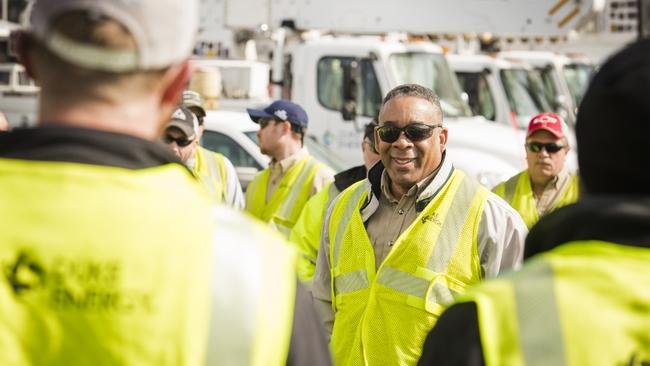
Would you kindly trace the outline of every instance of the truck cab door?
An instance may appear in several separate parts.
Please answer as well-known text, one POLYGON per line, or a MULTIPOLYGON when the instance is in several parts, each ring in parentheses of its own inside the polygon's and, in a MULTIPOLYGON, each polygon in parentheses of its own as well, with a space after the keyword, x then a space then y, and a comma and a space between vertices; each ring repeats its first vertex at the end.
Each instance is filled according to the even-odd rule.
POLYGON ((381 91, 372 59, 351 55, 338 55, 333 52, 313 52, 313 54, 301 54, 295 51, 293 60, 294 80, 301 80, 294 83, 292 89, 292 99, 305 108, 309 115, 310 123, 308 129, 309 134, 338 154, 350 166, 362 164, 361 145, 364 126, 377 116, 381 102, 381 91))

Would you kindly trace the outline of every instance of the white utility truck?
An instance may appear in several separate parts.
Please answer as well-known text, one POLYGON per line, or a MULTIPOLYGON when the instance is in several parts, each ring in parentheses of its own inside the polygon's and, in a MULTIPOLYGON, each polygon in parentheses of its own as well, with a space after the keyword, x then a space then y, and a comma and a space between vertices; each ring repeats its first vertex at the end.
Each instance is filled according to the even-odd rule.
POLYGON ((566 120, 569 125, 574 125, 577 109, 592 76, 595 71, 595 67, 588 59, 581 57, 571 57, 553 52, 543 51, 505 51, 499 53, 499 57, 507 60, 527 62, 540 73, 547 99, 553 103, 553 109, 566 120))
POLYGON ((513 174, 525 166, 519 129, 489 122, 481 117, 472 117, 455 76, 449 68, 442 49, 429 41, 426 35, 434 33, 491 32, 499 34, 519 34, 564 35, 578 23, 598 10, 595 1, 563 1, 570 6, 545 17, 556 1, 486 0, 460 0, 452 2, 440 0, 409 0, 397 3, 386 1, 340 1, 315 2, 308 0, 202 0, 202 42, 216 45, 234 57, 244 57, 242 49, 250 49, 250 42, 256 42, 259 59, 270 61, 274 98, 289 98, 306 108, 311 120, 309 134, 345 157, 351 165, 361 163, 360 144, 364 124, 376 117, 383 96, 392 88, 402 83, 416 83, 432 88, 440 96, 446 123, 449 128, 449 153, 455 164, 489 186, 513 174), (567 12, 574 14, 567 21, 567 12))
POLYGON ((481 115, 492 121, 524 130, 533 116, 542 112, 552 111, 551 103, 547 99, 539 73, 523 62, 511 61, 486 55, 464 54, 452 54, 447 56, 448 61, 459 79, 462 89, 467 93, 470 106, 474 115, 481 115))

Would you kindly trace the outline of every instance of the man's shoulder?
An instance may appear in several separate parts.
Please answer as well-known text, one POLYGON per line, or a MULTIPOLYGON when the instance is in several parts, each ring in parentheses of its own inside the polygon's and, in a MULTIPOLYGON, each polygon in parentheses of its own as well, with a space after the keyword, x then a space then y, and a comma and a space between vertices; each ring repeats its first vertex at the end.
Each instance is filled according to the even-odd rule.
POLYGON ((327 174, 331 173, 332 178, 336 173, 335 174, 334 170, 325 163, 308 153, 307 152, 303 158, 307 163, 304 167, 310 167, 317 170, 318 173, 327 173, 327 174))
POLYGON ((577 241, 598 240, 627 245, 650 247, 650 239, 648 239, 648 222, 650 222, 650 198, 646 196, 593 196, 582 199, 576 203, 562 207, 541 218, 531 230, 526 240, 525 259, 550 250, 564 243, 577 241))
POLYGON ((161 166, 170 163, 175 163, 182 165, 181 161, 168 149, 160 143, 143 139, 135 136, 112 132, 59 125, 50 125, 46 126, 24 129, 18 129, 0 135, 0 156, 10 158, 25 160, 74 163, 114 167, 130 169, 143 169, 161 166))
POLYGON ((198 146, 197 151, 197 153, 201 154, 207 157, 208 156, 215 158, 218 162, 225 161, 225 160, 230 161, 227 157, 220 153, 206 148, 202 146, 198 146))
POLYGON ((502 181, 494 187, 494 191, 495 190, 500 187, 504 187, 505 185, 512 184, 516 184, 523 175, 527 175, 528 174, 527 170, 523 170, 513 175, 507 179, 503 181, 502 181))

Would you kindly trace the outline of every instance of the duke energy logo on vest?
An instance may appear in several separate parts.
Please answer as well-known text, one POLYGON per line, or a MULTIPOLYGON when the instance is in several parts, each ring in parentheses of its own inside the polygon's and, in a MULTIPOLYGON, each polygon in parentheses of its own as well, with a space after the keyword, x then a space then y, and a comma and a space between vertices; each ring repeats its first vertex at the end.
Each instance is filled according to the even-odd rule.
POLYGON ((60 311, 111 312, 123 313, 144 312, 149 313, 153 311, 155 306, 155 298, 151 292, 124 288, 125 281, 122 263, 116 260, 103 260, 57 256, 49 263, 39 259, 37 255, 23 249, 17 253, 12 261, 2 265, 4 278, 17 301, 28 303, 37 303, 60 311))

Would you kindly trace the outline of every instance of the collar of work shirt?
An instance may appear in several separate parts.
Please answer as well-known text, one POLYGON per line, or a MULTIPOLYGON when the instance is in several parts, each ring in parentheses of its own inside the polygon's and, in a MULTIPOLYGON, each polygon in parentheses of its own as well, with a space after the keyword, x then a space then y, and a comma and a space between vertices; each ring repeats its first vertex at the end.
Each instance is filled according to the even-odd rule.
MULTIPOLYGON (((450 159, 447 159, 445 152, 441 163, 437 170, 411 188, 402 199, 408 198, 412 195, 416 195, 415 206, 417 212, 420 213, 437 194, 448 180, 453 172, 454 168, 450 159)), ((399 203, 400 200, 394 197, 390 191, 388 174, 384 172, 384 167, 380 161, 368 172, 368 179, 366 183, 368 191, 368 198, 361 210, 361 215, 364 222, 376 211, 379 205, 379 200, 382 194, 392 203, 399 203)))

